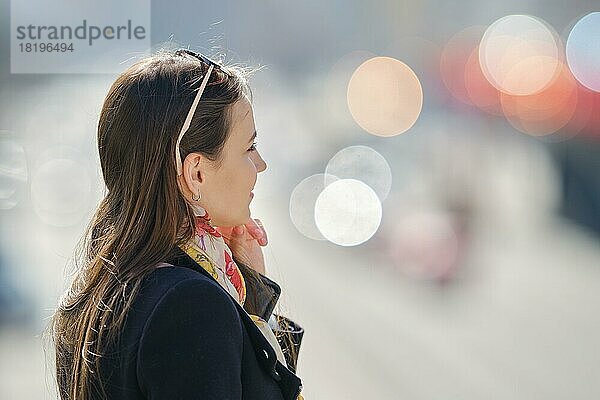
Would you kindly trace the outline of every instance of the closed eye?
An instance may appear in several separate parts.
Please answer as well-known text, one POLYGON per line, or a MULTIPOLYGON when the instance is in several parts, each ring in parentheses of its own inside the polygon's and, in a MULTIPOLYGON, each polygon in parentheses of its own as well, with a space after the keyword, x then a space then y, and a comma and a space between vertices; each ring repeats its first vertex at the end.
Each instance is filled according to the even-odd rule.
POLYGON ((257 144, 255 141, 250 148, 249 147, 248 151, 255 151, 256 149, 257 144))

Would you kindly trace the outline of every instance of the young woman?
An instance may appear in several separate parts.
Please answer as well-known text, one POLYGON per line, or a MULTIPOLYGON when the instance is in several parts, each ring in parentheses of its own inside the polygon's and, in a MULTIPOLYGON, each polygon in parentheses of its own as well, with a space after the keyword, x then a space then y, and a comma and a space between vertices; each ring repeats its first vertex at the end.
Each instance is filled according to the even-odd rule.
POLYGON ((61 399, 301 399, 301 380, 295 373, 298 350, 304 331, 298 324, 273 312, 282 289, 266 276, 261 246, 267 245, 267 235, 259 220, 250 217, 249 205, 258 174, 268 167, 255 146, 256 131, 245 69, 222 66, 202 55, 185 50, 159 52, 136 63, 119 76, 110 89, 103 106, 98 127, 98 150, 107 191, 88 228, 73 281, 61 300, 50 325, 56 353, 56 378, 61 399))

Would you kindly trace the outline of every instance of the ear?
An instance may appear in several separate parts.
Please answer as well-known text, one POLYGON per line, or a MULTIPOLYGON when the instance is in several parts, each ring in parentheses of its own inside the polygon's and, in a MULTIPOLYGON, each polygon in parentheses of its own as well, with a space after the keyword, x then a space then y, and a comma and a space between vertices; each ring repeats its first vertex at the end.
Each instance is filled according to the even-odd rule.
POLYGON ((210 171, 210 160, 199 153, 192 152, 187 155, 183 162, 182 176, 178 176, 180 187, 186 197, 190 197, 192 194, 196 194, 200 189, 200 193, 205 185, 207 176, 210 171))

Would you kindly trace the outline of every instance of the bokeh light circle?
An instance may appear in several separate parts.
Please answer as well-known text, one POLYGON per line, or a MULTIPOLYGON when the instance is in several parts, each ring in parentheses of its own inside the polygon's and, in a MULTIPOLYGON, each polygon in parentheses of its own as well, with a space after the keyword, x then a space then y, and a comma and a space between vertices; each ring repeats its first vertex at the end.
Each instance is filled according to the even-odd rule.
POLYGON ((387 137, 403 133, 412 127, 420 115, 423 102, 423 93, 421 84, 417 76, 409 66, 399 60, 389 57, 374 57, 361 64, 354 72, 349 82, 347 92, 347 103, 352 117, 360 127, 373 135, 387 137))
POLYGON ((315 205, 315 222, 322 235, 331 242, 342 246, 354 246, 363 243, 371 238, 379 228, 382 216, 382 207, 375 191, 366 184, 356 179, 340 179, 328 185, 317 198, 315 205))
POLYGON ((557 34, 550 26, 539 18, 527 15, 510 15, 497 20, 488 27, 483 36, 479 48, 479 57, 482 70, 485 76, 494 87, 503 92, 513 95, 530 95, 542 90, 550 84, 555 77, 559 67, 560 54, 557 34))
POLYGON ((325 170, 325 186, 332 182, 332 178, 339 179, 352 178, 362 181, 372 188, 378 196, 382 203, 388 195, 391 188, 392 180, 391 168, 385 158, 379 153, 370 147, 361 145, 347 147, 339 151, 330 159, 325 170))
POLYGON ((468 60, 474 49, 476 49, 486 28, 485 26, 477 25, 465 28, 452 36, 445 45, 440 58, 440 71, 444 85, 453 97, 463 103, 471 105, 472 103, 466 87, 466 72, 468 60))
POLYGON ((507 119, 511 125, 521 132, 534 136, 543 136, 551 134, 566 126, 573 117, 578 103, 578 97, 577 85, 565 64, 561 64, 559 76, 544 90, 528 96, 513 96, 502 93, 501 98, 501 103, 507 119))
POLYGON ((473 50, 466 63, 464 73, 464 81, 467 93, 471 103, 487 113, 498 116, 504 115, 500 101, 500 96, 501 92, 491 85, 484 75, 479 62, 479 48, 477 45, 473 50))
POLYGON ((317 227, 315 221, 315 204, 316 200, 326 186, 326 182, 332 182, 338 179, 334 176, 327 177, 325 174, 318 173, 310 176, 304 179, 294 188, 290 197, 289 208, 290 219, 296 228, 300 233, 308 238, 315 240, 326 240, 317 227))
POLYGON ((568 65, 574 76, 581 84, 594 91, 600 92, 600 12, 593 12, 580 19, 574 26, 569 34, 566 44, 566 56, 568 65))

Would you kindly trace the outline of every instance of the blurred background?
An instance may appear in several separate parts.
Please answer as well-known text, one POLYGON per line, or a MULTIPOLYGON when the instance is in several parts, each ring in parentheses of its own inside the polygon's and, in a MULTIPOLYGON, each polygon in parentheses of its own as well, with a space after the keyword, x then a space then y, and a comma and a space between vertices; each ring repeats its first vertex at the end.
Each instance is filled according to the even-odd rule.
MULTIPOLYGON (((150 52, 162 48, 188 47, 224 61, 262 68, 251 77, 258 147, 269 168, 258 178, 251 215, 262 220, 268 233, 267 274, 284 288, 277 311, 288 316, 305 328, 298 368, 306 399, 600 399, 600 12, 598 1, 519 0, 409 1, 154 1, 147 2, 150 12, 150 52)), ((117 73, 11 73, 11 3, 0 0, 0 345, 0 399, 56 399, 50 351, 40 336, 67 283, 70 257, 103 192, 95 132, 102 101, 117 73)), ((123 51, 113 49, 123 69, 144 54, 123 51)), ((40 10, 30 7, 32 18, 40 10)))

